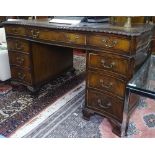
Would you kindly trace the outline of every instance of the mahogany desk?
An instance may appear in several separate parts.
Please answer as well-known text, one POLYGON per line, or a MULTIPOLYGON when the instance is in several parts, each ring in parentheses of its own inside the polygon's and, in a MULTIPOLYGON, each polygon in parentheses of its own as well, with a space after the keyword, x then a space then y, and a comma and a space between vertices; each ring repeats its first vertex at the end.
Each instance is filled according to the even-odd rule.
MULTIPOLYGON (((4 22, 4 25, 6 32, 11 70, 12 78, 13 79, 20 82, 28 87, 29 89, 34 90, 43 83, 72 68, 73 66, 73 54, 72 50, 75 48, 85 50, 87 54, 86 75, 86 102, 83 111, 83 117, 89 120, 90 116, 96 113, 108 118, 113 126, 113 132, 120 136, 123 118, 123 114, 125 93, 125 89, 128 82, 136 71, 140 67, 150 54, 150 43, 152 36, 152 26, 148 25, 140 26, 129 29, 114 26, 107 24, 94 24, 82 23, 75 25, 54 24, 47 21, 27 20, 15 20, 13 21, 8 21, 4 22)), ((134 108, 139 98, 134 98, 133 102, 129 107, 129 115, 134 108)))

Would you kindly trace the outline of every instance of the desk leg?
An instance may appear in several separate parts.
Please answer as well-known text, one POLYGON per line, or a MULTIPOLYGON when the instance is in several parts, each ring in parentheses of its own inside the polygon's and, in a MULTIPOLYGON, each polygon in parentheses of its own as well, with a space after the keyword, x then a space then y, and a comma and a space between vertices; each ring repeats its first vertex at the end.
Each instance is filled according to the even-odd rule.
POLYGON ((88 121, 89 121, 91 116, 94 115, 94 111, 91 110, 85 107, 84 108, 82 111, 83 115, 83 119, 87 120, 88 121))
POLYGON ((129 89, 127 88, 126 87, 125 98, 124 105, 123 116, 123 120, 121 128, 121 137, 125 137, 127 134, 128 125, 129 119, 129 115, 128 117, 129 111, 129 101, 131 93, 129 89))
POLYGON ((39 85, 38 87, 35 87, 27 86, 27 89, 30 91, 31 95, 37 95, 37 94, 40 89, 39 85))
MULTIPOLYGON (((72 68, 70 68, 67 72, 68 75, 71 75, 69 74, 74 75, 76 70, 75 69, 73 66, 72 68)), ((65 73, 66 73, 66 72, 65 71, 65 73)))
POLYGON ((73 66, 70 71, 73 75, 74 74, 76 70, 75 69, 73 66))

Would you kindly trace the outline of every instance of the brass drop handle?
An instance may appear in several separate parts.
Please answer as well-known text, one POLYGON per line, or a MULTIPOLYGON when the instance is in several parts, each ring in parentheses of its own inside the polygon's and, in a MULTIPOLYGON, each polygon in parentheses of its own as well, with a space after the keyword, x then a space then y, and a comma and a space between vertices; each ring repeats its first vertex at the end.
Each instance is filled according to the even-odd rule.
POLYGON ((23 74, 19 72, 18 74, 18 78, 23 80, 25 78, 25 74, 23 74))
POLYGON ((39 33, 41 33, 37 30, 31 30, 32 37, 34 38, 34 39, 39 37, 39 33))
POLYGON ((111 82, 107 84, 105 84, 103 79, 100 79, 99 82, 100 82, 102 87, 107 89, 111 89, 113 85, 113 83, 111 82))
POLYGON ((98 99, 97 102, 100 107, 106 109, 110 108, 112 106, 111 102, 103 102, 103 100, 102 99, 98 99))
POLYGON ((16 59, 19 64, 23 64, 24 60, 24 58, 20 57, 16 57, 16 59))
POLYGON ((111 69, 115 66, 115 62, 113 62, 110 64, 106 64, 105 60, 101 59, 102 66, 107 69, 111 69))
POLYGON ((80 38, 79 35, 75 35, 72 40, 69 35, 65 35, 66 40, 67 40, 71 43, 75 41, 75 40, 80 38))
POLYGON ((79 35, 75 35, 75 39, 79 39, 80 38, 79 35))
POLYGON ((22 46, 20 42, 18 41, 16 41, 15 46, 17 50, 21 50, 22 48, 22 46))
POLYGON ((117 45, 118 41, 116 40, 112 40, 108 38, 103 38, 102 41, 104 45, 105 46, 109 48, 115 47, 117 45))

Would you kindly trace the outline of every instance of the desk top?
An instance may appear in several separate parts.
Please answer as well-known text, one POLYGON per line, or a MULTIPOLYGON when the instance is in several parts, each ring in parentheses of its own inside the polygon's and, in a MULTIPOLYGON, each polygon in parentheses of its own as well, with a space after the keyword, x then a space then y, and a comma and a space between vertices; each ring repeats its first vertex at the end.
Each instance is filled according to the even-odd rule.
POLYGON ((7 25, 12 24, 16 25, 31 26, 38 27, 49 28, 61 30, 79 31, 94 32, 101 32, 117 34, 131 36, 136 36, 140 35, 145 32, 151 30, 152 30, 153 26, 148 24, 142 25, 138 25, 134 27, 130 28, 121 27, 112 25, 111 24, 99 23, 88 23, 82 22, 78 24, 70 24, 50 23, 49 20, 18 20, 14 19, 10 21, 7 21, 3 22, 3 25, 7 25))

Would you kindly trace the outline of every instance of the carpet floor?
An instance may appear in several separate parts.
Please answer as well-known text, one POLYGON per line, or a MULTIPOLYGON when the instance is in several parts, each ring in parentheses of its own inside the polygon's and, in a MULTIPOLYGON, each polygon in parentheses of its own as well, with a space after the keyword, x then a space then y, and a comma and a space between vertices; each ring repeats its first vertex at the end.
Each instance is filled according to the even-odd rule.
POLYGON ((96 138, 101 137, 101 135, 99 131, 99 125, 100 125, 102 121, 102 117, 98 116, 97 115, 91 118, 91 121, 87 121, 83 119, 82 118, 82 107, 84 103, 85 91, 86 90, 83 90, 77 94, 73 99, 68 102, 62 107, 52 115, 44 121, 41 124, 26 135, 23 137, 28 138, 96 138))
MULTIPOLYGON (((85 57, 79 55, 75 55, 74 59, 74 63, 76 70, 75 74, 65 74, 43 86, 37 96, 32 96, 23 86, 19 85, 17 87, 13 92, 10 85, 4 85, 0 82, 0 135, 7 137, 11 137, 15 132, 18 132, 21 127, 33 118, 41 113, 45 116, 44 111, 50 106, 55 104, 63 95, 66 96, 70 90, 74 90, 75 87, 80 84, 84 82, 84 74, 80 74, 85 70, 85 57)), ((112 133, 112 129, 108 119, 102 117, 98 115, 95 115, 91 117, 90 121, 87 121, 82 118, 82 108, 84 104, 85 100, 85 87, 84 85, 80 91, 76 90, 77 94, 60 107, 35 127, 20 137, 29 138, 102 138, 119 138, 114 134, 112 133)), ((129 124, 127 135, 128 138, 155 138, 155 101, 150 99, 142 98, 139 103, 138 107, 136 109, 132 114, 130 119, 129 124)))
POLYGON ((85 77, 84 71, 85 69, 85 55, 78 55, 74 54, 74 68, 76 69, 75 73, 71 73, 69 72, 62 75, 53 80, 41 87, 40 91, 35 96, 30 93, 24 86, 18 84, 14 85, 13 86, 14 89, 12 89, 12 84, 8 83, 0 83, 0 135, 7 137, 11 135, 28 121, 52 104, 62 96, 71 90, 79 84, 84 81, 85 77))
MULTIPOLYGON (((146 98, 141 98, 139 104, 135 110, 131 115, 131 119, 130 117, 128 128, 127 135, 128 138, 155 138, 155 100, 150 99, 146 98)), ((111 132, 112 128, 110 124, 107 119, 103 119, 103 120, 99 127, 102 137, 109 138, 117 138, 117 136, 111 132)))
MULTIPOLYGON (((75 97, 63 106, 61 108, 35 128, 30 132, 24 136, 22 137, 29 138, 119 138, 114 134, 112 133, 112 129, 108 119, 102 117, 97 115, 92 116, 90 120, 91 121, 87 121, 82 118, 82 108, 85 101, 85 93, 83 89, 82 91, 78 93, 75 97)), ((155 138, 155 101, 148 99, 142 98, 139 104, 136 109, 131 116, 127 133, 127 137, 130 138, 155 138)))

